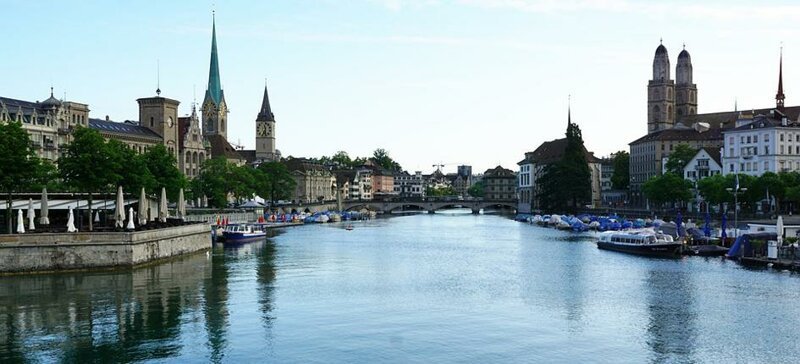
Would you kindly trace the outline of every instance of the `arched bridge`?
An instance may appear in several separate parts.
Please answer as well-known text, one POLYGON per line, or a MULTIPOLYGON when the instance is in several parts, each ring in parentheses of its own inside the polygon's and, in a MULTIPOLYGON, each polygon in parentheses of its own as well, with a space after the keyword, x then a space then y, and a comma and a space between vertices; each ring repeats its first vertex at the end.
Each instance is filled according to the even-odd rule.
POLYGON ((469 208, 472 212, 476 214, 483 210, 496 207, 507 209, 516 210, 517 206, 516 200, 496 200, 474 199, 442 198, 437 198, 411 199, 395 198, 387 200, 359 201, 346 201, 342 203, 342 209, 346 211, 365 209, 373 211, 380 211, 384 213, 389 213, 399 210, 421 210, 429 213, 433 213, 438 210, 453 208, 469 208))

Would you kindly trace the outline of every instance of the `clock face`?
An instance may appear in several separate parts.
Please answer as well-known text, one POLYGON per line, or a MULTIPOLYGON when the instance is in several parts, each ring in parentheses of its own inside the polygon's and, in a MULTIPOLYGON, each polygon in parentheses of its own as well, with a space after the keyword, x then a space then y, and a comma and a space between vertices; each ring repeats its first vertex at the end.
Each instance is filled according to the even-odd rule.
POLYGON ((268 124, 268 130, 267 134, 268 136, 272 136, 273 134, 273 128, 271 124, 268 124))
POLYGON ((174 124, 174 122, 172 118, 173 117, 168 117, 167 123, 168 127, 172 128, 174 124))
POLYGON ((267 135, 267 125, 264 123, 262 122, 258 124, 257 129, 257 136, 262 136, 262 137, 267 135))

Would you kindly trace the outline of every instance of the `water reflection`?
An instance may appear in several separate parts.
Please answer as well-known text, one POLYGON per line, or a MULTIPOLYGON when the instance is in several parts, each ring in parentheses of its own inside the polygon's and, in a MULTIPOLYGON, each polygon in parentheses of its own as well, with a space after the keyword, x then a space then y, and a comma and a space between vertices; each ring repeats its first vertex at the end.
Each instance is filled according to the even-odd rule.
MULTIPOLYGON (((695 287, 688 273, 682 270, 649 270, 645 283, 648 294, 648 304, 649 322, 647 328, 648 337, 647 343, 651 350, 651 361, 657 363, 674 362, 692 362, 693 346, 697 338, 695 326, 696 314, 694 304, 695 287)), ((665 265, 670 263, 660 262, 665 265)))
POLYGON ((97 361, 133 361, 173 357, 181 350, 181 344, 179 340, 181 317, 186 312, 196 310, 201 306, 196 292, 210 266, 205 256, 196 256, 155 266, 126 272, 84 273, 6 277, 0 279, 0 343, 0 362, 35 361, 63 361, 74 362, 97 361))

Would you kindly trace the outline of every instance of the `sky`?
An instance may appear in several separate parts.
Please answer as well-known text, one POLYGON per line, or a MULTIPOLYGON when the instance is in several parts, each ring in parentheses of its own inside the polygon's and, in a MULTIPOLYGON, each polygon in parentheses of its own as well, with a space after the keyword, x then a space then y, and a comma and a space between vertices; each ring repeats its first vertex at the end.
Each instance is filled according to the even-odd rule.
POLYGON ((266 79, 276 123, 277 145, 284 156, 320 157, 344 150, 354 157, 371 155, 376 148, 383 148, 407 170, 429 172, 442 163, 444 172, 455 171, 457 164, 470 164, 477 173, 499 164, 516 171, 518 161, 543 142, 563 137, 569 101, 573 121, 581 127, 586 147, 600 157, 628 147, 628 143, 646 133, 646 85, 652 74, 652 59, 661 38, 668 49, 674 80, 674 68, 683 43, 691 54, 700 113, 744 109, 774 106, 780 49, 783 45, 786 105, 800 105, 800 4, 793 1, 478 0, 327 0, 203 1, 54 1, 0 0, 4 14, 0 29, 4 39, 0 96, 33 101, 46 99, 52 84, 57 97, 89 104, 91 118, 138 119, 137 98, 154 96, 159 85, 163 96, 181 101, 180 114, 190 114, 194 96, 201 104, 208 80, 212 14, 215 9, 221 78, 229 111, 229 140, 253 150, 255 143, 255 123, 266 79))

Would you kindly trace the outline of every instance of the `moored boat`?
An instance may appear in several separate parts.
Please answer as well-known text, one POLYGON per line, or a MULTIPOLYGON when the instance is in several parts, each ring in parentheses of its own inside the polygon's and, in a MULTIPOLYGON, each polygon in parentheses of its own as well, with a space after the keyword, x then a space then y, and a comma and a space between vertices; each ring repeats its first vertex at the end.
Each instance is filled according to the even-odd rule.
POLYGON ((597 243, 598 248, 602 249, 647 256, 662 257, 681 257, 682 244, 673 240, 672 236, 646 229, 641 230, 615 231, 601 233, 597 243))
POLYGON ((238 224, 226 226, 226 228, 222 233, 225 244, 235 244, 256 241, 266 238, 266 233, 262 224, 238 224))

